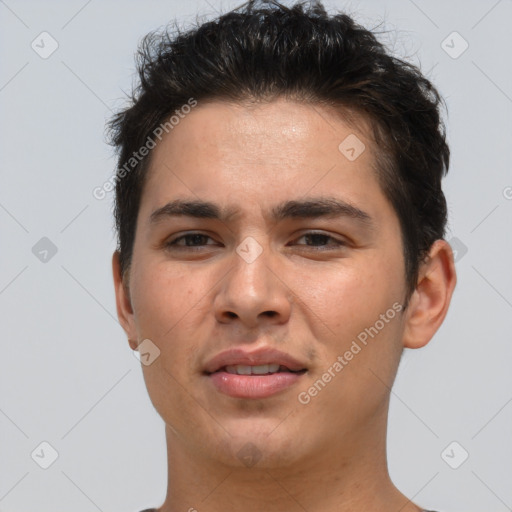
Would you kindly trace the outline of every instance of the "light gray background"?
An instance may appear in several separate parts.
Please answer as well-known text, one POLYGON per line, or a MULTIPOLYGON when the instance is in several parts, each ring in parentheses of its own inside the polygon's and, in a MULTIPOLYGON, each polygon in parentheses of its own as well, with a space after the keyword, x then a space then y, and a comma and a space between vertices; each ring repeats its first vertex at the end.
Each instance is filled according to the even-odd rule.
MULTIPOLYGON (((92 196, 92 190, 110 177, 116 164, 111 148, 104 143, 104 121, 124 102, 122 91, 130 91, 137 43, 144 34, 177 16, 183 23, 193 22, 197 13, 209 18, 242 2, 193 1, 26 1, 0 0, 0 105, 1 111, 0 266, 1 356, 0 363, 0 511, 131 512, 162 504, 166 489, 166 455, 163 423, 149 401, 139 363, 131 351, 116 317, 111 271, 111 255, 115 247, 110 196, 101 202, 92 196), (30 45, 45 30, 60 44, 50 58, 42 59, 30 45), (30 456, 46 440, 58 453, 58 459, 45 471, 30 456), (58 251, 44 263, 31 250, 42 237, 50 238, 58 251)), ((325 2, 326 7, 345 9, 370 28, 385 20, 384 28, 399 30, 383 39, 397 54, 419 63, 447 100, 449 111, 447 123, 452 154, 451 168, 445 184, 450 216, 448 239, 458 238, 458 283, 448 317, 430 344, 422 350, 407 351, 393 390, 389 432, 389 460, 391 476, 398 487, 420 505, 443 512, 512 511, 512 281, 510 267, 512 252, 512 180, 511 165, 512 105, 511 36, 512 4, 511 0, 452 1, 399 0, 384 2, 366 0, 358 2, 325 2), (455 30, 469 43, 469 48, 455 60, 440 45, 455 30), (453 440, 460 444, 447 452, 452 465, 465 449, 470 457, 457 469, 453 470, 440 455, 453 440)), ((446 41, 456 53, 463 42, 452 37, 446 41)))

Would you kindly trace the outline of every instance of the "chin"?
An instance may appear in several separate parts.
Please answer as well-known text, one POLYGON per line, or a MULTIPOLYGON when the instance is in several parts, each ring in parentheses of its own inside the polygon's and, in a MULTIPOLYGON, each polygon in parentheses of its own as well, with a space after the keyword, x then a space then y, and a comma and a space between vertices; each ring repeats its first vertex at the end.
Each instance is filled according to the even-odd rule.
POLYGON ((265 469, 271 469, 284 468, 296 463, 303 455, 305 447, 300 435, 292 434, 287 430, 285 425, 275 421, 257 422, 254 418, 237 425, 235 429, 231 423, 231 429, 225 428, 230 434, 226 433, 217 445, 218 450, 214 456, 222 463, 232 468, 265 469))

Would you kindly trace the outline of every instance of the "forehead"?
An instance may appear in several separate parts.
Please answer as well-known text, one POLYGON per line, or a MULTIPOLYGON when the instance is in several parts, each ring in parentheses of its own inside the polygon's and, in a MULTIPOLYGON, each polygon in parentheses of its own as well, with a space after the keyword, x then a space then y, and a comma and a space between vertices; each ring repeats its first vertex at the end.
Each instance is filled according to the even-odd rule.
POLYGON ((375 203, 375 195, 382 195, 374 171, 375 162, 372 143, 360 128, 365 126, 365 119, 357 119, 357 129, 352 116, 349 123, 332 108, 278 99, 271 102, 254 104, 235 104, 222 101, 200 103, 164 136, 153 151, 140 209, 163 205, 174 197, 194 195, 198 198, 207 199, 213 198, 227 205, 235 202, 249 205, 255 202, 270 209, 278 200, 300 197, 310 193, 319 196, 338 191, 343 199, 353 203, 361 202, 375 203))
POLYGON ((206 151, 224 160, 245 158, 252 162, 269 163, 268 157, 272 156, 278 161, 285 158, 288 163, 295 153, 297 158, 311 152, 337 158, 340 156, 338 145, 349 135, 356 136, 360 139, 366 139, 366 123, 364 118, 353 113, 337 111, 333 107, 295 102, 281 98, 269 102, 249 103, 235 103, 218 101, 201 103, 168 132, 154 151, 153 159, 157 160, 164 151, 164 147, 184 150, 193 148, 198 154, 206 151))

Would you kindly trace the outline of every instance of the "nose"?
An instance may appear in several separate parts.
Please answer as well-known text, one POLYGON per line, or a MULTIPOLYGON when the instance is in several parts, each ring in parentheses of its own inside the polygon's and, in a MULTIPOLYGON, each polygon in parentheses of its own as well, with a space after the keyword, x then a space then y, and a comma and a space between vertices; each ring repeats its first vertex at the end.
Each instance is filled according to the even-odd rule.
POLYGON ((269 324, 282 324, 288 321, 291 311, 293 294, 283 278, 283 272, 279 271, 276 259, 271 255, 271 250, 268 246, 255 258, 245 258, 243 252, 234 252, 231 262, 231 267, 222 281, 222 285, 214 301, 215 316, 218 322, 223 323, 239 322, 248 328, 252 328, 269 324))

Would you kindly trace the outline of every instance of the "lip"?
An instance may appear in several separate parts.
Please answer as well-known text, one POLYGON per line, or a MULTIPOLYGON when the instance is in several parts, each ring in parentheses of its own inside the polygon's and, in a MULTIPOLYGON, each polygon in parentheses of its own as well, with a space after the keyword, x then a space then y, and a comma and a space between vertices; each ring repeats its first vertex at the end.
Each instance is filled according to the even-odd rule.
POLYGON ((278 364, 286 367, 292 371, 299 371, 307 368, 306 366, 288 354, 274 349, 264 347, 253 351, 247 351, 246 349, 238 348, 229 349, 215 356, 207 362, 204 369, 206 373, 213 373, 225 366, 236 365, 248 365, 252 366, 268 364, 278 364))
POLYGON ((252 366, 268 364, 278 364, 286 367, 293 372, 298 372, 302 370, 307 370, 306 366, 290 355, 274 349, 266 348, 250 351, 240 348, 233 348, 217 355, 207 362, 204 371, 207 378, 219 392, 235 398, 258 399, 269 397, 292 386, 297 383, 305 372, 300 373, 282 372, 265 375, 244 375, 232 374, 225 371, 225 366, 240 365, 247 365, 252 366))

